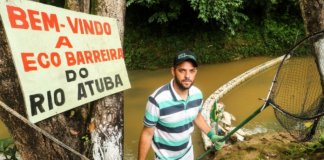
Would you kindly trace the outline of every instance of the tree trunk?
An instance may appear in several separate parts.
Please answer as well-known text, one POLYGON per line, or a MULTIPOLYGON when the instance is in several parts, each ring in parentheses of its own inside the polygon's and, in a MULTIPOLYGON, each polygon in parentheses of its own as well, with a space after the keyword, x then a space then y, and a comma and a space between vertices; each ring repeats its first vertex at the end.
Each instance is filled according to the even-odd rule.
MULTIPOLYGON (((324 29, 324 1, 322 0, 300 0, 300 6, 306 32, 307 35, 317 32, 318 32, 324 29)), ((317 57, 316 59, 319 71, 320 71, 323 91, 324 94, 324 55, 322 47, 324 42, 322 41, 324 40, 321 40, 315 43, 315 53, 317 57)))
MULTIPOLYGON (((95 130, 91 133, 91 137, 93 145, 93 158, 96 160, 118 160, 123 159, 123 155, 124 149, 123 145, 124 133, 124 124, 123 95, 122 93, 119 93, 109 96, 95 102, 94 112, 94 116, 92 120, 95 126, 95 130)), ((91 12, 98 15, 116 18, 120 36, 121 42, 123 45, 124 26, 125 8, 126 10, 125 0, 97 0, 96 3, 92 3, 91 12)))
MULTIPOLYGON (((98 156, 102 159, 122 159, 123 151, 123 96, 121 92, 113 95, 109 96, 90 104, 86 104, 70 111, 65 112, 37 123, 35 124, 78 152, 85 155, 90 158, 99 159, 98 156), (90 134, 87 130, 90 120, 96 127, 92 133, 93 153, 90 150, 91 143, 87 139, 90 134)), ((0 118, 6 125, 12 137, 22 159, 29 159, 33 160, 42 159, 53 159, 68 160, 81 158, 58 145, 33 129, 11 114, 4 110, 0 106, 0 118)), ((25 117, 27 117, 22 94, 20 86, 7 41, 2 22, 0 21, 0 75, 1 88, 0 89, 0 100, 25 117)), ((92 8, 100 15, 109 16, 117 18, 120 31, 121 39, 123 41, 125 2, 124 0, 107 0, 97 2, 100 9, 92 8)), ((89 12, 90 0, 66 0, 66 7, 76 11, 89 12)))
POLYGON ((324 29, 324 1, 322 0, 300 0, 300 6, 302 15, 304 22, 306 33, 309 34, 317 32, 324 29))

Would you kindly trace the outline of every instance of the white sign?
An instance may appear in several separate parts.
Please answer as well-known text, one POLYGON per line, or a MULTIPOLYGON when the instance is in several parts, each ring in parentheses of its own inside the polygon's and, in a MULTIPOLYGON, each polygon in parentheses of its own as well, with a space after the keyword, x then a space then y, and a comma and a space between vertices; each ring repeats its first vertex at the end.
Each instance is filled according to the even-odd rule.
POLYGON ((13 0, 11 1, 1 0, 0 5, 0 11, 1 17, 6 33, 11 50, 16 70, 18 74, 25 102, 26 110, 30 121, 34 123, 57 114, 106 96, 130 88, 130 84, 124 61, 124 57, 117 26, 116 19, 86 14, 63 9, 35 2, 22 0, 13 0))

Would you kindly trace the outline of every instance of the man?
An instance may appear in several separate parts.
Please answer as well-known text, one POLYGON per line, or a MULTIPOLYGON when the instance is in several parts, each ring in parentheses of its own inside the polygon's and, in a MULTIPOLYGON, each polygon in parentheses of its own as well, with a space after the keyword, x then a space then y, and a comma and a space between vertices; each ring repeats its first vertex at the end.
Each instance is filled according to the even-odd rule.
POLYGON ((203 98, 201 91, 193 85, 197 71, 197 59, 194 53, 187 51, 181 51, 175 56, 171 72, 173 76, 171 82, 157 89, 153 94, 149 96, 146 108, 144 120, 144 126, 140 138, 138 156, 138 160, 145 160, 151 145, 155 153, 155 159, 171 160, 175 159, 188 160, 192 160, 194 159, 191 135, 194 128, 194 124, 201 130, 210 137, 217 150, 221 149, 225 142, 216 142, 222 138, 222 137, 215 134, 205 121, 200 112, 201 110, 203 98))

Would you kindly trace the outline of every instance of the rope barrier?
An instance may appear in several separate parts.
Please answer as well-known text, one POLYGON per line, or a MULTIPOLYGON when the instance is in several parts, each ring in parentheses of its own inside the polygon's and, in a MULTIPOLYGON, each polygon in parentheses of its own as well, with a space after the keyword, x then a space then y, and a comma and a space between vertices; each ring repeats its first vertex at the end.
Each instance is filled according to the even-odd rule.
POLYGON ((0 106, 13 115, 22 121, 26 124, 42 134, 46 137, 48 138, 60 146, 68 150, 77 155, 83 160, 91 160, 80 153, 76 151, 72 148, 68 146, 48 133, 34 124, 29 121, 24 117, 4 103, 5 102, 0 101, 0 106))

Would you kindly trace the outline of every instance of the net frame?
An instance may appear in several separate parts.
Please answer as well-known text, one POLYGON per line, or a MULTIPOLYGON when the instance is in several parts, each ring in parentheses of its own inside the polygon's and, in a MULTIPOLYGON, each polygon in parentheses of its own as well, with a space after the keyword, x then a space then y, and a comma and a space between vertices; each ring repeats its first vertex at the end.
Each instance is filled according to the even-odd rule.
MULTIPOLYGON (((225 141, 238 130, 241 128, 256 116, 269 106, 272 106, 273 109, 279 113, 283 113, 286 116, 291 117, 291 119, 300 120, 314 120, 318 121, 315 123, 318 123, 320 119, 324 114, 323 112, 318 112, 320 113, 310 116, 307 117, 295 115, 284 109, 280 107, 280 106, 273 102, 273 97, 274 89, 276 86, 275 82, 276 83, 278 79, 278 76, 282 67, 287 61, 287 60, 291 58, 292 53, 303 43, 311 39, 314 40, 318 39, 318 37, 324 37, 324 30, 317 32, 306 37, 301 40, 293 47, 286 52, 283 59, 279 65, 272 82, 267 96, 265 100, 264 99, 265 103, 254 112, 252 114, 239 124, 233 129, 225 136, 219 141, 225 141)), ((314 124, 313 131, 306 137, 311 137, 307 139, 305 138, 299 138, 296 136, 292 136, 298 140, 310 140, 313 135, 312 133, 315 132, 316 128, 314 124)), ((324 83, 322 80, 323 78, 322 74, 320 78, 321 78, 322 87, 323 89, 324 83)), ((288 132, 292 134, 287 128, 283 126, 288 132)), ((277 119, 281 125, 284 124, 277 119)), ((317 62, 317 68, 320 64, 317 62)), ((322 96, 320 97, 323 97, 323 93, 322 96)), ((323 109, 323 105, 322 108, 320 109, 323 109)))
MULTIPOLYGON (((273 109, 279 122, 292 136, 294 138, 300 141, 307 141, 312 139, 315 134, 318 127, 320 124, 324 129, 324 122, 322 117, 324 114, 324 78, 323 80, 324 74, 324 63, 322 63, 317 59, 321 56, 323 56, 323 62, 324 60, 324 30, 317 32, 312 34, 306 37, 301 40, 293 47, 286 52, 283 59, 279 65, 272 82, 266 100, 265 98, 265 103, 261 106, 254 112, 248 117, 228 133, 223 138, 218 141, 221 142, 225 141, 231 137, 235 132, 241 128, 270 105, 273 109), (273 101, 274 90, 277 86, 276 84, 282 67, 288 59, 290 59, 295 50, 303 43, 307 41, 312 39, 314 44, 319 38, 323 39, 323 55, 315 55, 311 55, 316 57, 315 59, 318 70, 321 70, 320 76, 322 92, 319 98, 320 100, 319 107, 316 114, 305 116, 299 116, 288 111, 284 109, 279 105, 273 101), (313 121, 309 131, 305 134, 296 134, 283 125, 284 123, 277 117, 281 114, 276 114, 276 113, 282 113, 285 117, 291 117, 287 119, 294 121, 302 121, 300 122, 309 121, 313 121)), ((216 148, 212 147, 203 154, 197 158, 201 159, 216 148)))
MULTIPOLYGON (((283 128, 285 128, 297 141, 306 141, 311 140, 316 133, 317 126, 323 127, 320 124, 323 118, 321 118, 324 114, 324 100, 323 96, 324 89, 323 76, 324 74, 321 68, 324 64, 320 60, 318 55, 324 54, 324 52, 318 53, 322 51, 316 49, 316 43, 324 39, 324 31, 320 31, 306 37, 300 41, 292 48, 288 51, 279 66, 275 75, 267 100, 265 105, 270 105, 274 108, 274 112, 277 120, 283 128), (307 53, 303 60, 297 60, 300 48, 307 53), (291 92, 286 94, 293 98, 282 98, 286 92, 291 92), (294 81, 295 85, 289 86, 290 81, 294 81), (285 68, 285 66, 290 66, 291 68, 285 68), (288 101, 288 104, 282 101, 288 101), (300 76, 297 74, 303 74, 300 76)), ((321 43, 318 45, 324 45, 324 41, 321 43)))

